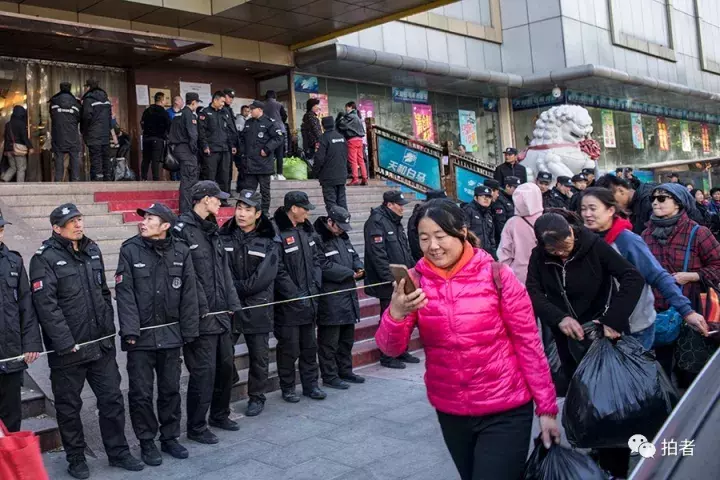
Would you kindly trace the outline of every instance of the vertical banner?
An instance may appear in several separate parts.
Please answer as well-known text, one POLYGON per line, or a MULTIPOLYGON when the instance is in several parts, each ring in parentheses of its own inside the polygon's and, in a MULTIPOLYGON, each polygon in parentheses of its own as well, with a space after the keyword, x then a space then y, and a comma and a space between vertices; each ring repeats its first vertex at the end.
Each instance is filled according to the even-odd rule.
POLYGON ((666 119, 663 117, 657 117, 658 142, 659 150, 662 151, 670 151, 670 143, 668 127, 666 119))
POLYGON ((644 149, 644 136, 642 120, 642 114, 631 113, 631 120, 632 136, 634 148, 639 149, 644 149))
MULTIPOLYGON (((375 115, 375 110, 374 101, 367 99, 360 99, 358 102, 358 112, 363 120, 369 118, 373 118, 375 115)), ((367 135, 362 137, 364 145, 367 145, 367 135)))
POLYGON ((418 104, 412 104, 413 120, 413 130, 414 136, 418 139, 430 142, 434 142, 434 130, 432 118, 432 108, 430 105, 418 104))
POLYGON ((461 144, 464 145, 468 152, 478 152, 478 146, 476 122, 476 116, 475 111, 463 110, 458 110, 459 117, 460 137, 461 144))
POLYGON ((614 120, 613 112, 610 110, 601 110, 602 127, 603 129, 604 146, 607 148, 616 148, 616 142, 614 120))
POLYGON ((709 132, 709 128, 707 124, 701 124, 701 131, 702 147, 703 153, 711 153, 711 148, 709 132))
POLYGON ((329 110, 328 95, 324 94, 310 93, 309 97, 318 99, 320 101, 319 105, 320 111, 320 118, 327 116, 329 116, 329 110))
POLYGON ((680 128, 682 149, 683 152, 691 152, 692 150, 691 139, 689 129, 689 125, 687 121, 680 121, 680 128))

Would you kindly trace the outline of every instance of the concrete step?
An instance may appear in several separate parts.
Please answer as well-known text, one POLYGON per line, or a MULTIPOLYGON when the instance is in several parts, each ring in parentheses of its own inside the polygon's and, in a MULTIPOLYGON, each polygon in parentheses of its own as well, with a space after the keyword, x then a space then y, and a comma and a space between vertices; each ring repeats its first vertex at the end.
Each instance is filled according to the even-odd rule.
POLYGON ((0 196, 26 195, 28 191, 41 191, 46 195, 62 195, 78 193, 88 193, 114 191, 134 191, 157 190, 177 190, 180 182, 83 182, 61 183, 49 183, 28 182, 24 183, 4 183, 0 196))
MULTIPOLYGON (((123 214, 119 213, 112 213, 88 214, 81 211, 83 214, 84 225, 86 229, 94 227, 106 227, 123 226, 123 214)), ((24 219, 27 224, 33 228, 38 229, 49 229, 49 214, 48 216, 36 217, 28 217, 24 219)))
POLYGON ((41 451, 44 452, 55 450, 62 447, 60 435, 56 419, 46 414, 42 414, 37 416, 27 418, 22 420, 21 431, 33 431, 39 439, 41 451))
POLYGON ((40 194, 26 194, 30 190, 25 188, 24 192, 16 195, 7 195, 4 191, 1 198, 6 205, 11 206, 51 206, 50 211, 54 208, 64 203, 87 204, 94 203, 94 199, 93 194, 72 193, 57 195, 49 195, 44 193, 40 194))
POLYGON ((40 391, 33 388, 23 386, 21 388, 22 410, 22 418, 25 419, 37 416, 45 413, 45 403, 46 399, 44 394, 40 391))
MULTIPOLYGON (((53 206, 45 205, 30 205, 26 206, 13 206, 13 210, 22 218, 41 217, 48 221, 50 213, 57 205, 53 206)), ((107 203, 98 203, 94 204, 75 204, 84 215, 93 215, 106 214, 109 212, 107 203)))
MULTIPOLYGON (((112 227, 91 227, 85 229, 85 235, 91 239, 96 241, 100 240, 115 239, 121 239, 124 241, 137 234, 138 232, 138 224, 128 224, 126 225, 120 224, 112 227)), ((103 250, 104 253, 112 253, 110 250, 103 250)))

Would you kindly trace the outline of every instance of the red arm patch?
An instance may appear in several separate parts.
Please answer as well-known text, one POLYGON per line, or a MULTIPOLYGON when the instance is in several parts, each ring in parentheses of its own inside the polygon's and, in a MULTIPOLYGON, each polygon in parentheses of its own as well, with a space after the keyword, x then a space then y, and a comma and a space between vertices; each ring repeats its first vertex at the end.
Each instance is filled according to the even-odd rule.
POLYGON ((35 292, 42 290, 44 286, 43 280, 36 280, 38 281, 34 281, 32 285, 32 291, 35 292))

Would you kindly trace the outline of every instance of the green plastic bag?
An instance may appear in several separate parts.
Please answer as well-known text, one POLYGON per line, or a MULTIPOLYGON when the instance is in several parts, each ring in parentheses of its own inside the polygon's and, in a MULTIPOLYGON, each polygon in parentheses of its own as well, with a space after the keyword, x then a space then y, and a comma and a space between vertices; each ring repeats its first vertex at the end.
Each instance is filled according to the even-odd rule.
POLYGON ((308 167, 305 161, 297 157, 291 157, 283 159, 283 173, 287 180, 308 180, 308 167))

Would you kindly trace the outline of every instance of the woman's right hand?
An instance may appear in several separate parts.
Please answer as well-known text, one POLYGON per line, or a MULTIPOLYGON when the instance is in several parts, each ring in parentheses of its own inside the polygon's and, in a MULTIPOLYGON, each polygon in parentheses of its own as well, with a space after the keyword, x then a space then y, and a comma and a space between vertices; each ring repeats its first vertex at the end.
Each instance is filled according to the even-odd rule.
POLYGON ((571 317, 566 317, 559 323, 559 329, 567 336, 573 339, 582 341, 584 338, 584 331, 582 327, 578 321, 571 317))
POLYGON ((684 319, 687 324, 692 328, 704 336, 708 336, 709 330, 707 323, 703 316, 695 312, 692 312, 684 319))
POLYGON ((405 281, 404 277, 400 282, 395 284, 390 305, 390 315, 394 320, 399 321, 404 320, 406 316, 413 312, 425 307, 429 301, 424 292, 419 288, 409 294, 404 294, 405 281))

